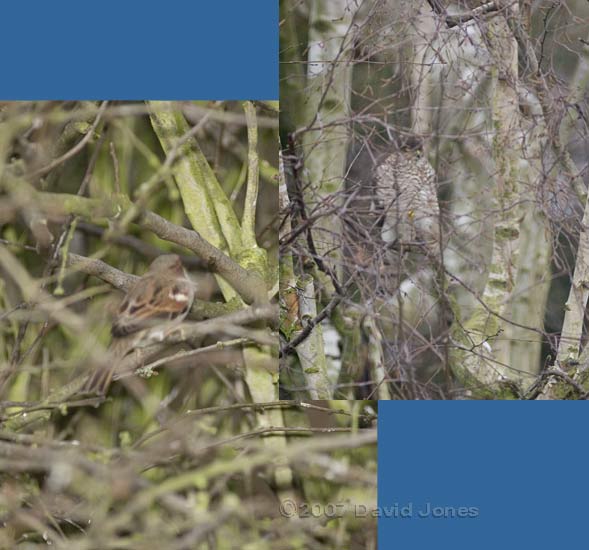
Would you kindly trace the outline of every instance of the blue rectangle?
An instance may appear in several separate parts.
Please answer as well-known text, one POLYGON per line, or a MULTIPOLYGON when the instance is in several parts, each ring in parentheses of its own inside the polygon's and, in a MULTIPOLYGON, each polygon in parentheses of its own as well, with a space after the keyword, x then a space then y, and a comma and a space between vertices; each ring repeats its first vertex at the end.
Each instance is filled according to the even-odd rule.
POLYGON ((0 48, 2 60, 2 82, 0 100, 70 99, 278 99, 278 2, 271 0, 244 2, 236 0, 217 0, 213 2, 181 0, 154 1, 106 0, 99 2, 83 2, 79 0, 23 0, 3 3, 0 48))
POLYGON ((589 405, 586 401, 568 402, 499 402, 420 402, 380 401, 379 406, 378 480, 379 496, 379 549, 423 550, 437 548, 496 550, 572 548, 586 543, 587 498, 589 482, 584 470, 589 452, 587 429, 589 422, 589 405))

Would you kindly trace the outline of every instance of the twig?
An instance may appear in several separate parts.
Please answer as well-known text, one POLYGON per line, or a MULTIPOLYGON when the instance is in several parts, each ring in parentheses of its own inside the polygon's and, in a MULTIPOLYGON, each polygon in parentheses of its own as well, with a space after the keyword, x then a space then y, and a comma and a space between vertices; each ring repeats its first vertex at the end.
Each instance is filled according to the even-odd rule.
MULTIPOLYGON (((131 249, 137 252, 146 258, 151 260, 167 252, 150 243, 131 235, 122 235, 113 238, 112 242, 131 249)), ((78 230, 82 231, 87 234, 101 238, 105 235, 106 231, 103 227, 84 221, 80 220, 77 225, 78 230)), ((179 254, 179 255, 184 266, 190 269, 204 269, 204 264, 201 259, 193 255, 179 254)), ((35 250, 33 246, 31 250, 35 250)))
MULTIPOLYGON (((226 254, 203 238, 200 233, 174 224, 154 213, 145 211, 137 222, 141 226, 153 232, 161 238, 178 244, 193 251, 205 261, 208 270, 218 274, 226 280, 242 297, 246 303, 264 303, 268 301, 266 283, 257 272, 247 270, 242 267, 226 254)), ((97 216, 115 217, 123 209, 129 208, 133 205, 126 196, 118 196, 108 201, 101 199, 92 199, 69 194, 47 193, 40 193, 30 186, 20 187, 21 180, 16 179, 10 181, 9 189, 25 189, 27 193, 27 200, 41 208, 57 213, 74 214, 86 217, 91 217, 93 211, 97 216)))
POLYGON ((226 341, 220 341, 212 345, 193 350, 179 352, 175 354, 164 357, 146 365, 145 368, 153 370, 162 365, 172 362, 186 359, 212 352, 218 352, 234 346, 238 346, 247 342, 247 339, 243 338, 238 338, 238 339, 226 341))
POLYGON ((110 155, 113 163, 114 175, 114 188, 116 193, 121 193, 119 174, 119 165, 114 144, 111 140, 109 145, 110 155))
POLYGON ((99 109, 96 117, 92 125, 88 130, 85 136, 70 150, 47 165, 29 174, 28 177, 32 178, 46 174, 67 160, 78 154, 90 140, 93 136, 96 129, 101 120, 108 105, 108 101, 103 101, 99 109))
POLYGON ((207 113, 194 127, 190 128, 180 136, 167 153, 164 161, 155 173, 145 182, 141 184, 135 193, 136 200, 132 203, 114 229, 108 232, 108 237, 121 234, 126 228, 142 211, 147 201, 153 194, 153 189, 167 177, 172 174, 172 168, 175 162, 180 159, 185 152, 185 145, 199 132, 203 125, 207 122, 209 116, 207 113))
POLYGON ((427 0, 433 12, 445 19, 445 22, 449 29, 456 26, 478 18, 489 13, 500 11, 500 8, 495 1, 488 2, 477 7, 465 13, 452 15, 448 14, 445 5, 439 0, 427 0))
POLYGON ((334 310, 344 297, 347 290, 352 284, 348 283, 342 293, 334 295, 328 305, 314 318, 308 322, 298 336, 286 345, 280 350, 280 357, 283 357, 295 351, 295 348, 309 336, 314 328, 325 319, 330 316, 334 310))
POLYGON ((186 342, 199 344, 203 337, 213 334, 227 334, 234 337, 244 338, 262 345, 272 346, 276 344, 277 338, 266 330, 249 329, 242 326, 259 321, 265 321, 269 323, 277 323, 278 309, 274 304, 258 307, 254 306, 213 319, 210 319, 196 323, 185 323, 166 333, 157 327, 147 332, 140 340, 135 343, 135 352, 126 356, 119 366, 115 379, 119 379, 145 365, 147 361, 165 348, 168 344, 177 344, 186 342))

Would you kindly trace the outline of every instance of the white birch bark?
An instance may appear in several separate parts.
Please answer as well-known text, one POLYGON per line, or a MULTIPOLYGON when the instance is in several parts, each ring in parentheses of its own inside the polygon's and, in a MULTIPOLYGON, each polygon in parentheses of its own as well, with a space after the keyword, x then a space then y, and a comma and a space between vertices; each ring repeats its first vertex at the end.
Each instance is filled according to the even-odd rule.
MULTIPOLYGON (((343 188, 347 146, 350 105, 352 32, 351 27, 355 4, 347 0, 311 0, 308 43, 307 78, 304 94, 306 98, 305 111, 306 127, 302 136, 305 173, 308 184, 305 191, 305 203, 310 212, 317 212, 331 207, 341 200, 337 195, 343 188)), ((314 225, 313 235, 318 254, 331 258, 333 265, 340 266, 341 255, 339 237, 342 228, 338 217, 332 215, 320 218, 314 225)))

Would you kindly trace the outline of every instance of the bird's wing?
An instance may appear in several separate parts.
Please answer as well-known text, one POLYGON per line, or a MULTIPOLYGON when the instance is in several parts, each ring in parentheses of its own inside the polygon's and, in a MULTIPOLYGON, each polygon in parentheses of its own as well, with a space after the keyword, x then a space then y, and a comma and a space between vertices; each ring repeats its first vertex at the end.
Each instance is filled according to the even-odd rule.
POLYGON ((190 309, 193 299, 193 291, 191 283, 185 279, 176 279, 171 285, 171 281, 163 281, 156 277, 147 276, 138 281, 127 294, 120 306, 112 327, 112 335, 118 337, 127 335, 154 324, 150 321, 161 319, 170 321, 184 318, 190 309))

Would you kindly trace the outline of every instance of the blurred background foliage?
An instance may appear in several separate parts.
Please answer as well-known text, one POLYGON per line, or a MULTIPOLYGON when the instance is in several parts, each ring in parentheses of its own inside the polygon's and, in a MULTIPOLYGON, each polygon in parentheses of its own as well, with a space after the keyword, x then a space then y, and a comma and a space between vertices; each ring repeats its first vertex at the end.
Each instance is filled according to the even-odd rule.
MULTIPOLYGON (((143 431, 139 438, 120 431, 118 444, 73 440, 67 433, 22 435, 0 432, 0 522, 0 548, 119 549, 287 549, 376 549, 376 402, 331 402, 304 403, 284 402, 256 406, 241 404, 185 411, 143 431), (284 457, 269 450, 263 440, 276 434, 256 428, 257 415, 276 407, 284 411, 289 429, 284 457), (283 458, 289 462, 293 481, 288 488, 275 481, 274 470, 283 458)), ((111 424, 112 433, 120 426, 111 424)))

